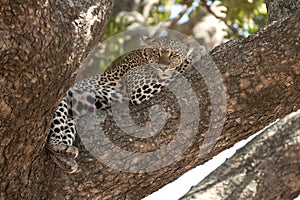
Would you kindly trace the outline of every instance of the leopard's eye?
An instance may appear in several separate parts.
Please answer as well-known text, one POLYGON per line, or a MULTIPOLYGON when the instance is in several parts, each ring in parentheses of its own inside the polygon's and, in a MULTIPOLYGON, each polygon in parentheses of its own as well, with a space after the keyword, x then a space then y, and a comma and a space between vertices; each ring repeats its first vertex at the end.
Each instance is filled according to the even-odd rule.
POLYGON ((151 56, 155 55, 155 53, 153 49, 151 48, 146 47, 142 49, 142 55, 147 58, 147 57, 151 57, 151 56))
POLYGON ((157 57, 158 58, 160 53, 159 50, 160 49, 154 48, 153 48, 152 52, 154 57, 157 57))

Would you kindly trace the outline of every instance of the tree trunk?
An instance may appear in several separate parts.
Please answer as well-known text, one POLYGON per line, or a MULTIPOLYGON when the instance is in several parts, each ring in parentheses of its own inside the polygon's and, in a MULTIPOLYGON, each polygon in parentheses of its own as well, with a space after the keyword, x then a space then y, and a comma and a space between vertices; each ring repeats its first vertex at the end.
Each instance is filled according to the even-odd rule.
POLYGON ((290 114, 280 121, 257 136, 243 148, 238 151, 235 155, 224 163, 202 181, 195 186, 185 195, 180 200, 208 199, 212 200, 221 199, 262 199, 266 200, 271 199, 294 199, 300 192, 300 156, 299 152, 300 130, 300 109, 297 112, 290 114))
MULTIPOLYGON (((278 118, 298 109, 300 105, 299 91, 300 85, 299 48, 300 12, 284 21, 274 23, 248 38, 229 42, 213 50, 210 54, 222 74, 226 90, 227 105, 226 109, 227 117, 221 135, 209 140, 206 136, 210 121, 210 104, 206 85, 200 75, 191 70, 184 74, 191 83, 200 103, 201 120, 191 147, 173 163, 156 171, 143 173, 121 172, 110 168, 99 162, 80 144, 80 154, 77 160, 81 171, 76 174, 67 174, 51 162, 44 149, 50 119, 60 99, 74 78, 74 73, 88 52, 95 45, 104 26, 111 3, 107 1, 100 2, 97 8, 91 6, 97 4, 83 5, 68 5, 58 1, 30 5, 30 2, 21 4, 13 3, 1 5, 1 12, 10 17, 2 17, 5 30, 0 34, 6 43, 2 45, 1 56, 2 67, 0 80, 1 84, 1 126, 0 151, 2 155, 0 162, 1 197, 11 199, 21 198, 62 199, 139 199, 150 194, 164 185, 174 180, 190 169, 205 162, 226 148, 256 132, 278 118), (99 21, 90 22, 84 19, 85 13, 91 13, 98 16, 99 21), (200 147, 204 154, 211 146, 212 150, 200 158, 199 154, 200 147), (77 19, 82 23, 73 27, 71 22, 77 19)), ((139 106, 133 107, 132 116, 137 118, 141 124, 150 121, 146 111, 152 104, 160 104, 166 108, 170 108, 171 120, 166 124, 159 137, 144 141, 133 141, 139 146, 150 147, 155 141, 165 145, 173 139, 179 124, 176 99, 168 97, 169 92, 165 91, 150 101, 139 106)), ((108 117, 103 125, 109 130, 108 135, 113 141, 129 148, 133 145, 122 137, 122 133, 115 125, 112 119, 108 117)), ((151 165, 159 163, 157 158, 151 165)))
POLYGON ((1 23, 0 34, 0 85, 0 114, 0 153, 0 199, 47 199, 51 193, 51 171, 53 166, 44 150, 44 146, 49 130, 50 121, 56 108, 62 97, 75 79, 75 75, 80 65, 87 55, 98 43, 108 18, 112 4, 110 0, 74 1, 34 0, 10 1, 2 0, 0 8, 1 23))

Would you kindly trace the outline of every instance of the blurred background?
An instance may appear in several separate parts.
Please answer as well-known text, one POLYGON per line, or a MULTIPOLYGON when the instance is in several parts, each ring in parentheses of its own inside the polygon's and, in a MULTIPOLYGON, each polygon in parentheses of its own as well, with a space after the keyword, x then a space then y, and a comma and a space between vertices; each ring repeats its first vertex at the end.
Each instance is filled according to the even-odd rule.
POLYGON ((246 37, 256 31, 267 23, 267 10, 263 0, 170 0, 115 0, 113 10, 104 34, 99 44, 83 65, 79 74, 77 81, 105 70, 113 60, 120 60, 115 56, 124 51, 122 44, 126 44, 126 38, 118 37, 118 44, 112 43, 109 39, 113 36, 128 30, 144 27, 157 27, 171 29, 192 37, 208 51, 221 44, 229 40, 246 37), (113 51, 117 53, 106 53, 113 51))
POLYGON ((198 42, 204 46, 209 50, 229 39, 240 38, 245 37, 254 32, 267 23, 267 12, 266 7, 262 0, 180 0, 124 0, 120 1, 115 1, 112 14, 103 39, 129 29, 148 26, 157 26, 163 28, 168 28, 196 38, 198 42))

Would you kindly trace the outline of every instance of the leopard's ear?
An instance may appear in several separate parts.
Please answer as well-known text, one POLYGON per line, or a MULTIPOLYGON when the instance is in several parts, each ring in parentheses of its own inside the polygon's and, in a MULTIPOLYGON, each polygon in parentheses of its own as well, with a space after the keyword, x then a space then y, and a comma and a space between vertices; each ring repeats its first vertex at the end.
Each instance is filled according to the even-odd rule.
POLYGON ((189 57, 190 55, 194 50, 194 48, 192 46, 188 51, 186 55, 186 57, 189 57))
POLYGON ((149 36, 143 35, 139 37, 139 41, 141 46, 145 47, 149 46, 149 43, 150 45, 152 40, 149 36))
POLYGON ((140 41, 140 45, 145 46, 151 46, 152 43, 155 39, 156 38, 160 37, 164 35, 166 31, 165 30, 161 31, 159 27, 153 27, 149 29, 148 28, 146 33, 143 33, 143 35, 139 34, 140 41))

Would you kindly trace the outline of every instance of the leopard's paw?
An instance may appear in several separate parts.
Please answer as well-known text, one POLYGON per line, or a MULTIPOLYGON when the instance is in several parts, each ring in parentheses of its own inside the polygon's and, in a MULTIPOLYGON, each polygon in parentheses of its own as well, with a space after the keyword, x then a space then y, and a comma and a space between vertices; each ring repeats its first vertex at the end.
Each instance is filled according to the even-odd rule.
POLYGON ((64 144, 52 145, 54 144, 48 144, 46 147, 49 151, 58 156, 67 157, 74 159, 78 156, 79 152, 77 148, 76 147, 64 144))
POLYGON ((51 159, 61 168, 69 173, 74 173, 78 171, 78 166, 77 162, 73 159, 69 157, 61 156, 53 154, 50 154, 51 159))

